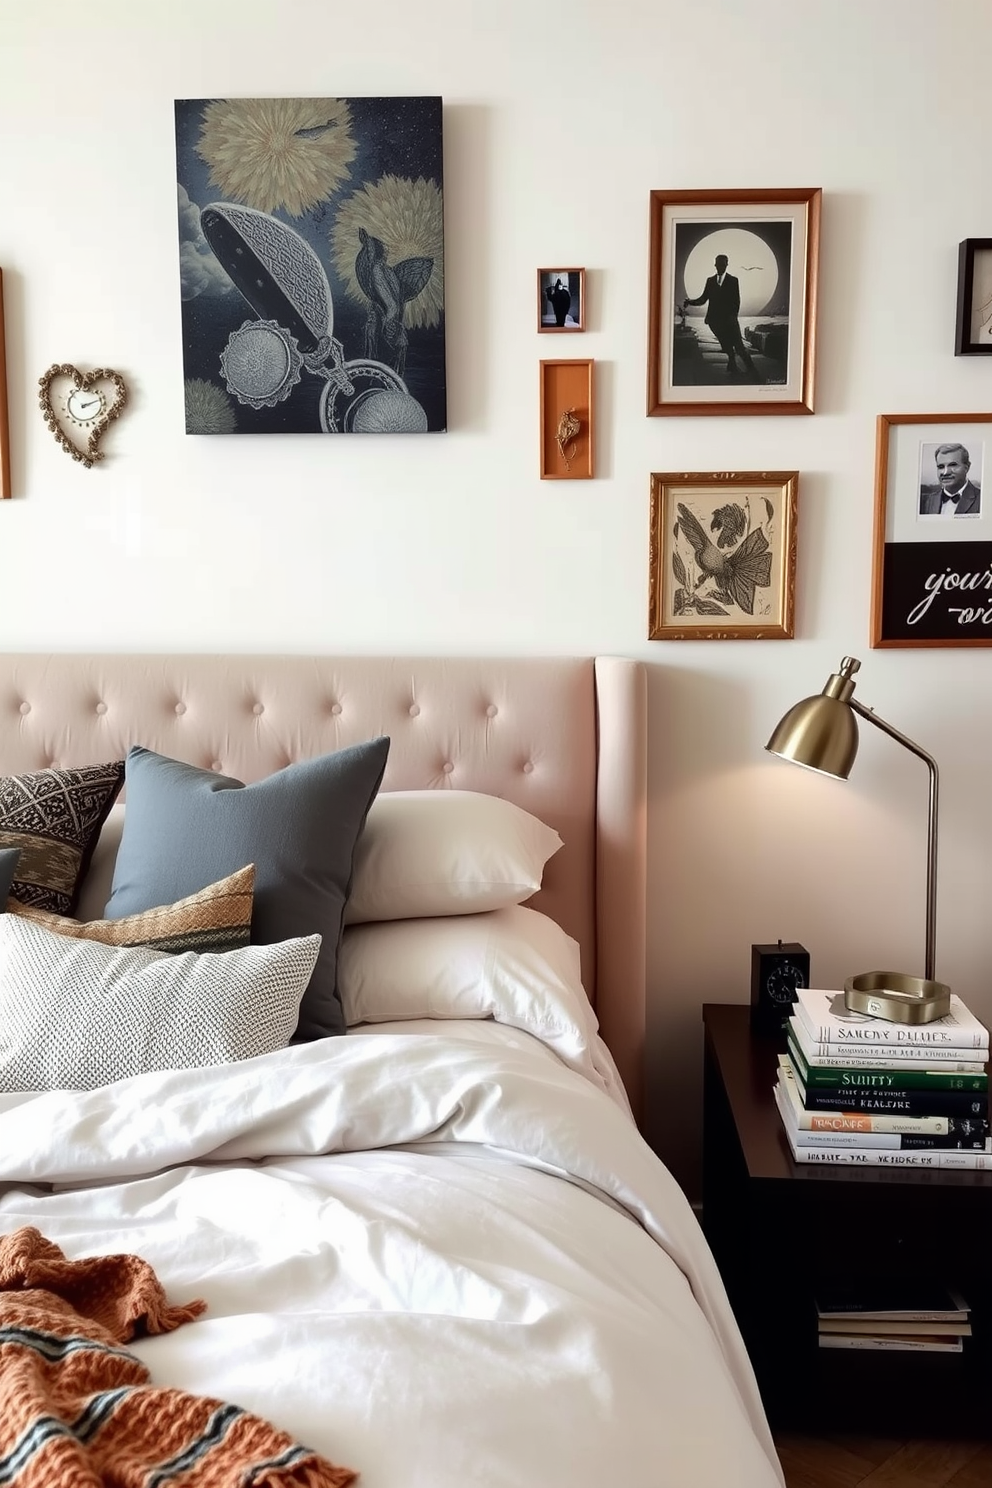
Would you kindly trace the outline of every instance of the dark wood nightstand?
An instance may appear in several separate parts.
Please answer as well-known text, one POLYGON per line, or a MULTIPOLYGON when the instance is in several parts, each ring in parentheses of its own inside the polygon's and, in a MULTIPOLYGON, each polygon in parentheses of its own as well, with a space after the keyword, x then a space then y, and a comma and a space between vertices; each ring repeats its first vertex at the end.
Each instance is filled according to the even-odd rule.
POLYGON ((705 1004, 703 1224, 754 1366, 767 1413, 774 1429, 992 1437, 992 1172, 811 1166, 793 1163, 772 1093, 780 1042, 751 1036, 748 1005, 705 1004), (895 1275, 922 1280, 933 1278, 956 1286, 971 1305, 973 1333, 961 1355, 819 1349, 814 1296, 829 1283, 855 1283, 895 1275))

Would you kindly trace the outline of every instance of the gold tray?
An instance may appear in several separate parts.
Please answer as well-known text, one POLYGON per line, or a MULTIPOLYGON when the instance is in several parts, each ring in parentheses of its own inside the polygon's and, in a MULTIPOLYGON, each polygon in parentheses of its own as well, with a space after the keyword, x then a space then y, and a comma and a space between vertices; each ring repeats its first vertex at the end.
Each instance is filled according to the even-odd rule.
POLYGON ((875 971, 848 978, 845 982, 845 1005, 850 1010, 891 1021, 919 1025, 946 1015, 950 1009, 950 987, 944 983, 899 973, 875 971))

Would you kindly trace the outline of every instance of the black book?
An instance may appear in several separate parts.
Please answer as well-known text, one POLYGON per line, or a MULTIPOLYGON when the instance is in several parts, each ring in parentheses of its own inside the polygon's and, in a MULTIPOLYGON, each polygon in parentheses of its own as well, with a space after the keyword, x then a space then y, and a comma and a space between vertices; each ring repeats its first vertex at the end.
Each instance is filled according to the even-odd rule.
POLYGON ((900 1114, 908 1116, 943 1116, 989 1120, 988 1095, 972 1092, 907 1091, 896 1093, 880 1092, 869 1089, 838 1089, 830 1087, 806 1088, 797 1075, 797 1085, 806 1110, 831 1111, 853 1111, 878 1114, 900 1114))

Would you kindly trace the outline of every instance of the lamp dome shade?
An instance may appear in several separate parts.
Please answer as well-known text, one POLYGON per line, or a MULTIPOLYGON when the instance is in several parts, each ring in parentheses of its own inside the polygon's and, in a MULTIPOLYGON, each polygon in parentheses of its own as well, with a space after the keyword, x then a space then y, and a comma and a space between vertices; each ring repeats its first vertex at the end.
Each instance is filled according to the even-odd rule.
POLYGON ((847 703, 831 697, 820 694, 805 699, 792 707, 779 722, 766 745, 768 751, 782 758, 814 770, 847 780, 856 757, 859 737, 856 717, 847 703))

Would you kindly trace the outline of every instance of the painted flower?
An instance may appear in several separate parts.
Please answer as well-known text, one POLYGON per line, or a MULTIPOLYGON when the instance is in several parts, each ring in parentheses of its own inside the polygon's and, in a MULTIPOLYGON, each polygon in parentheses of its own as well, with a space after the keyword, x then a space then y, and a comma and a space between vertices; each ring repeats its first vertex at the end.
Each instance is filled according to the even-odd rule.
POLYGON ((225 197, 269 214, 280 208, 297 218, 331 196, 350 175, 349 167, 358 150, 351 132, 351 113, 346 101, 339 99, 255 99, 216 100, 206 105, 197 152, 210 169, 212 182, 225 197))
POLYGON ((432 180, 403 178, 387 174, 361 188, 339 206, 330 238, 334 266, 350 297, 365 307, 366 300, 356 275, 355 264, 362 245, 359 229, 380 240, 385 247, 389 264, 395 266, 410 258, 423 257, 432 260, 433 268, 425 287, 404 306, 403 320, 408 327, 433 327, 440 323, 444 302, 443 239, 443 202, 441 190, 432 180))

